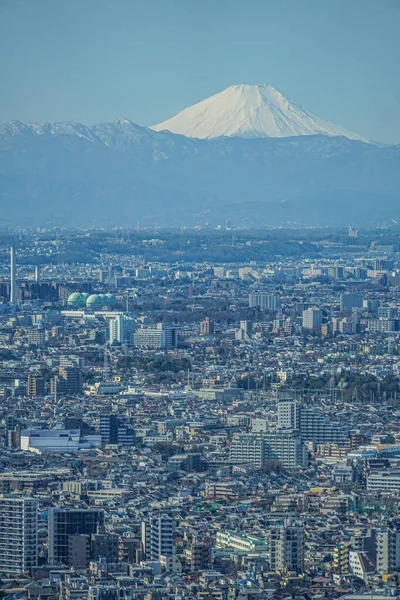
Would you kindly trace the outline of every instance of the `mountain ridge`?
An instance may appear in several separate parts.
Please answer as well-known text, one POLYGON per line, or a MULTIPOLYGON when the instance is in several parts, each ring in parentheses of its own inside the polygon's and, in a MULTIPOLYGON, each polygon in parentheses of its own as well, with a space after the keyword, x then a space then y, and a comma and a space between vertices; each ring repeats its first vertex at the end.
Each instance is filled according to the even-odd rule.
POLYGON ((268 84, 257 85, 241 84, 230 86, 224 90, 186 108, 167 120, 152 126, 155 131, 167 130, 173 133, 179 134, 198 139, 212 139, 223 136, 228 137, 256 138, 275 137, 288 137, 319 134, 333 136, 342 136, 367 142, 368 140, 357 134, 349 131, 317 116, 288 99, 280 92, 268 84))
POLYGON ((344 137, 310 136, 247 139, 235 137, 221 137, 214 139, 194 139, 164 131, 158 132, 122 119, 113 122, 90 126, 72 122, 57 124, 25 124, 21 122, 11 122, 0 127, 0 202, 3 221, 38 223, 48 220, 66 223, 123 223, 140 220, 146 223, 190 224, 223 217, 248 223, 244 215, 247 206, 256 221, 254 203, 260 203, 260 214, 266 223, 281 224, 293 218, 304 223, 347 222, 346 210, 352 210, 352 197, 354 202, 352 221, 371 219, 376 221, 377 215, 399 218, 400 160, 400 146, 380 147, 344 137), (328 220, 325 202, 339 202, 340 198, 345 198, 338 213, 331 211, 328 220), (362 207, 363 194, 366 200, 362 207))

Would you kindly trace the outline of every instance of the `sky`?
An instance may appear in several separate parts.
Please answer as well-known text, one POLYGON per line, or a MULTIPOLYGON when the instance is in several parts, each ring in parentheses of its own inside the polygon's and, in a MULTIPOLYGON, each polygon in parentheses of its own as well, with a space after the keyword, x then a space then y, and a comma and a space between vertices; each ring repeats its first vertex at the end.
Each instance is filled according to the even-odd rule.
POLYGON ((389 143, 400 143, 400 0, 0 0, 0 124, 11 120, 32 121, 78 121, 89 125, 124 117, 142 125, 151 125, 165 120, 184 108, 222 90, 230 85, 243 83, 272 85, 290 99, 322 118, 330 120, 369 139, 389 143))

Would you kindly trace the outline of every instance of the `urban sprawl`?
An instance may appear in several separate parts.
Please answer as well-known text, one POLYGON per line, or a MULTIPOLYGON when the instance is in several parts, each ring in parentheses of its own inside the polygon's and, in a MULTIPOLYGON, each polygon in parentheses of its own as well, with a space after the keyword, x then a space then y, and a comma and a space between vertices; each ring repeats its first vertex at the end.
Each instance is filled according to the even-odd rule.
POLYGON ((400 234, 395 225, 378 230, 233 230, 228 221, 225 227, 170 230, 75 230, 2 231, 0 246, 0 596, 9 600, 316 600, 380 600, 400 597, 400 234))

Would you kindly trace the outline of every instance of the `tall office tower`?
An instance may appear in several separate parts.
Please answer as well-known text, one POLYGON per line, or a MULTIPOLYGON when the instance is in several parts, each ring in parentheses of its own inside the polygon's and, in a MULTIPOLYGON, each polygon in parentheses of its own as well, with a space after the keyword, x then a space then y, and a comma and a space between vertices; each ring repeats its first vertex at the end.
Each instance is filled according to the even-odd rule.
POLYGON ((134 444, 135 436, 133 428, 125 424, 123 420, 116 415, 112 414, 100 415, 100 432, 102 444, 111 444, 130 445, 134 444))
POLYGON ((213 323, 209 317, 205 317, 205 319, 201 321, 200 322, 200 327, 199 331, 201 336, 205 336, 210 335, 213 333, 213 328, 214 330, 213 323))
POLYGON ((118 444, 118 435, 119 419, 117 415, 110 414, 108 415, 100 415, 100 432, 102 444, 118 444))
POLYGON ((40 272, 40 268, 41 267, 37 266, 35 268, 35 282, 39 283, 41 278, 40 272))
POLYGON ((304 554, 304 528, 302 524, 292 523, 288 520, 283 526, 275 526, 270 528, 268 532, 268 536, 270 563, 270 570, 275 572, 290 571, 295 571, 299 573, 303 570, 304 554))
POLYGON ((392 573, 400 569, 400 524, 396 522, 385 528, 379 529, 376 531, 377 573, 392 573))
POLYGON ((0 572, 15 574, 28 573, 32 568, 37 566, 38 552, 38 545, 37 500, 30 497, 24 497, 13 495, 0 495, 0 572))
POLYGON ((299 429, 300 421, 300 403, 293 399, 283 399, 283 398, 278 401, 278 429, 292 429, 296 430, 299 429))
POLYGON ((16 304, 17 297, 16 294, 16 251, 13 245, 10 250, 10 304, 16 304))
POLYGON ((49 540, 49 563, 54 565, 59 564, 70 566, 74 560, 74 556, 78 553, 86 552, 86 542, 84 538, 79 539, 74 536, 91 536, 91 534, 96 533, 98 528, 104 526, 104 511, 100 509, 76 509, 56 507, 49 508, 48 530, 49 540))
POLYGON ((322 311, 315 307, 311 307, 303 311, 302 323, 303 329, 314 330, 320 327, 322 323, 322 311))
POLYGON ((362 307, 363 303, 363 298, 361 294, 357 293, 344 293, 340 295, 340 311, 347 311, 351 312, 354 308, 358 308, 362 307))
POLYGON ((82 391, 83 380, 82 376, 82 372, 80 368, 70 367, 64 366, 66 367, 59 367, 57 375, 51 380, 51 394, 57 398, 64 395, 73 394, 80 394, 82 391))
POLYGON ((174 522, 173 519, 167 516, 152 516, 142 522, 142 545, 146 560, 158 560, 160 556, 170 556, 174 554, 173 537, 174 522))
POLYGON ((28 374, 27 393, 30 398, 41 397, 45 395, 45 382, 44 377, 31 374, 28 374))

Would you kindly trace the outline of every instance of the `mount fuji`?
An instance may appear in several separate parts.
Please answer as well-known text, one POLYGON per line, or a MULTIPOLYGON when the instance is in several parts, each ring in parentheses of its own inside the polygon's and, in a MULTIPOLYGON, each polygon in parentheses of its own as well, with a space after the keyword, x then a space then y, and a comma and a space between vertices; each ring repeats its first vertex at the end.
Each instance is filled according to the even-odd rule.
POLYGON ((279 91, 268 85, 232 85, 223 91, 189 107, 183 110, 173 117, 152 127, 156 132, 165 130, 192 138, 211 139, 223 136, 229 137, 252 138, 279 138, 310 135, 341 136, 351 139, 367 141, 360 136, 316 116, 289 100, 279 91))

